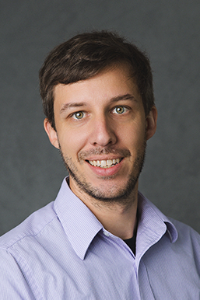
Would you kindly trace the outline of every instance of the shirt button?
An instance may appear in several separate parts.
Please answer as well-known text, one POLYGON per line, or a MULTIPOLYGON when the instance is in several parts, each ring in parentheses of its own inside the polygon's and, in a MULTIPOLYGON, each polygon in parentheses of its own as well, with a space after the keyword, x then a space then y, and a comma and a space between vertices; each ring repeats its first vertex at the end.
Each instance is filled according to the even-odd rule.
POLYGON ((104 235, 108 237, 110 236, 110 233, 104 230, 103 231, 104 235))

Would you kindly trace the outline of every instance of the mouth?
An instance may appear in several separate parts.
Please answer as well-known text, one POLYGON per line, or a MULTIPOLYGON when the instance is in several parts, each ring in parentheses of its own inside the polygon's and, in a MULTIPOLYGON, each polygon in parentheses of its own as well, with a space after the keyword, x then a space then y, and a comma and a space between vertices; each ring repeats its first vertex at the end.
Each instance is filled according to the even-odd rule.
POLYGON ((110 168, 118 164, 122 161, 123 158, 115 158, 117 159, 101 160, 87 160, 88 163, 93 166, 96 167, 105 168, 103 169, 107 168, 110 168))

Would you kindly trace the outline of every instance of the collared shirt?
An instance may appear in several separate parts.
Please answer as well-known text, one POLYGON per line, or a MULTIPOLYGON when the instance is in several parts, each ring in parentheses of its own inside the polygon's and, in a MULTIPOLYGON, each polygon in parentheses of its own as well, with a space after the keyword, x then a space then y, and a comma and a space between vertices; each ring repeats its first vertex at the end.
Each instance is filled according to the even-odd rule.
POLYGON ((154 299, 163 300, 195 300, 200 299, 200 235, 190 228, 176 221, 171 221, 166 217, 139 192, 139 204, 140 216, 136 239, 136 254, 134 254, 124 241, 104 229, 102 225, 82 201, 75 196, 69 188, 66 180, 64 180, 56 200, 45 207, 34 213, 21 224, 0 238, 0 300, 27 300, 31 299, 44 300, 74 299, 79 300, 85 299, 90 300, 150 300, 154 299))

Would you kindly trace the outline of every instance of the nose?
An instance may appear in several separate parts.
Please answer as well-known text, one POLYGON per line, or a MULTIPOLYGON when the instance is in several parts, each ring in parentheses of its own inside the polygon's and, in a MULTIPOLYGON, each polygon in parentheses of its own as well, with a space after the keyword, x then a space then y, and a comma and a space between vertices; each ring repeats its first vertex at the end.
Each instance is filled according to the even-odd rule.
POLYGON ((116 136, 114 127, 111 121, 104 116, 104 117, 99 118, 94 120, 91 128, 90 143, 95 146, 99 146, 104 147, 108 145, 113 145, 115 144, 117 140, 117 136, 116 136))

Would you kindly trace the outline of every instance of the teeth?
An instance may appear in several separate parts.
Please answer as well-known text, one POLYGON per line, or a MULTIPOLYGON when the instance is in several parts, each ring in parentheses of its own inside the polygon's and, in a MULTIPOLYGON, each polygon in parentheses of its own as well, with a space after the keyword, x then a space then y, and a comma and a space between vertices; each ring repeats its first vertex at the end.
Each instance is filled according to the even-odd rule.
POLYGON ((103 168, 107 166, 107 161, 106 160, 102 160, 101 163, 101 167, 103 167, 103 168))
POLYGON ((113 160, 107 160, 107 166, 109 167, 113 164, 113 160))
POLYGON ((101 164, 100 160, 99 162, 98 160, 96 163, 96 166, 100 166, 101 164))
POLYGON ((94 166, 97 166, 103 168, 108 168, 113 166, 119 163, 120 161, 120 160, 118 157, 117 159, 109 160, 99 160, 89 161, 90 164, 94 166))

